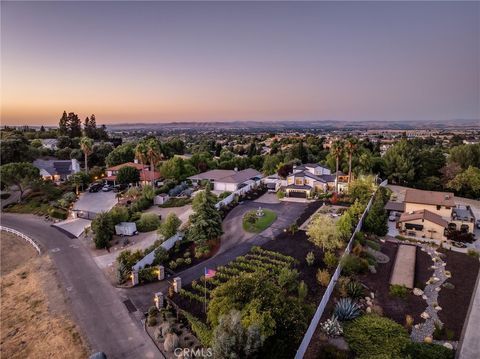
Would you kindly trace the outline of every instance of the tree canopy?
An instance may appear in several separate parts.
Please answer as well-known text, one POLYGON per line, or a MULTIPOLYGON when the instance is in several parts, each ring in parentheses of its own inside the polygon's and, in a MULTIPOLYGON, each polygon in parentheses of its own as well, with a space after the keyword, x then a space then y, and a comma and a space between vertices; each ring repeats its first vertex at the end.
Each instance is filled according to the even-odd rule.
POLYGON ((20 192, 20 199, 22 199, 24 194, 25 190, 31 186, 33 182, 40 179, 40 173, 39 169, 35 167, 30 163, 21 162, 19 163, 10 163, 0 166, 0 176, 2 183, 8 186, 16 186, 20 192))

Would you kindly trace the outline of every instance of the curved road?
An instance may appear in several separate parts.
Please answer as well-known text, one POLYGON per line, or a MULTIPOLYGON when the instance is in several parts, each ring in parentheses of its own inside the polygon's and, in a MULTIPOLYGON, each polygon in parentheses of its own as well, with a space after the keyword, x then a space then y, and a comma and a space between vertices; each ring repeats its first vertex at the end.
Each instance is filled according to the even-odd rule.
POLYGON ((106 353, 108 358, 162 358, 161 354, 144 331, 142 324, 134 315, 141 316, 139 312, 129 313, 123 302, 126 298, 122 298, 117 290, 111 286, 80 240, 69 238, 40 217, 28 215, 1 213, 1 219, 2 225, 15 229, 31 237, 39 242, 44 252, 48 252, 56 267, 59 278, 66 292, 73 315, 87 339, 93 352, 102 351, 106 353))

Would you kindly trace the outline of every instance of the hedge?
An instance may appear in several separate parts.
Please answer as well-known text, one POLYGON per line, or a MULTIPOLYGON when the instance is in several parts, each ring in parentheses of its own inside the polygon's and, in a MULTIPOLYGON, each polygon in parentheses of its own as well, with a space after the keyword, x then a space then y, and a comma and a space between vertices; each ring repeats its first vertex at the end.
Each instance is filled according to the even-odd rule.
POLYGON ((440 345, 424 343, 414 343, 412 342, 405 347, 402 354, 407 359, 414 359, 418 358, 425 359, 454 359, 454 351, 440 345))

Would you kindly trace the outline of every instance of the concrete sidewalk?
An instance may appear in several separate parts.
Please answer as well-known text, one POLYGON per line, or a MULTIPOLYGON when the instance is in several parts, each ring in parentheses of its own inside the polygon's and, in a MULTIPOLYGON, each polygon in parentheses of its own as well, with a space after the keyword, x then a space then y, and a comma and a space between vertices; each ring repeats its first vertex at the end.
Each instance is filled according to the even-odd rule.
MULTIPOLYGON (((462 359, 475 359, 480 358, 480 282, 480 272, 477 276, 475 291, 472 296, 470 306, 460 342, 460 348, 457 352, 457 358, 462 359)), ((467 300, 471 298, 463 298, 463 300, 467 300)))

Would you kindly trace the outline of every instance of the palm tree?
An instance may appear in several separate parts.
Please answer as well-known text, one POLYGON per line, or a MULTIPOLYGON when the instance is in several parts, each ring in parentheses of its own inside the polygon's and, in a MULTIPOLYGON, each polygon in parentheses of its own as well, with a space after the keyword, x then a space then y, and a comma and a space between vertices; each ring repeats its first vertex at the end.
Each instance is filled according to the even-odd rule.
POLYGON ((346 140, 345 148, 349 158, 349 170, 348 174, 349 178, 348 181, 349 185, 351 183, 352 169, 352 157, 355 152, 357 147, 357 143, 355 139, 351 138, 350 138, 346 140))
POLYGON ((343 149, 343 142, 339 140, 337 140, 332 144, 331 151, 334 156, 335 156, 336 162, 336 171, 335 176, 336 174, 335 189, 335 193, 338 193, 338 178, 339 166, 340 156, 342 155, 343 149))
MULTIPOLYGON (((147 147, 145 143, 146 142, 139 142, 135 148, 135 157, 138 161, 138 162, 144 166, 147 161, 147 147)), ((142 170, 143 172, 143 167, 142 170)))
POLYGON ((151 178, 152 186, 154 186, 154 173, 156 165, 161 159, 162 155, 160 143, 156 138, 150 138, 146 143, 146 153, 150 163, 151 169, 151 178))
POLYGON ((88 173, 88 156, 93 152, 92 147, 93 149, 93 141, 91 138, 83 136, 80 140, 80 147, 84 154, 85 166, 85 173, 88 173))

